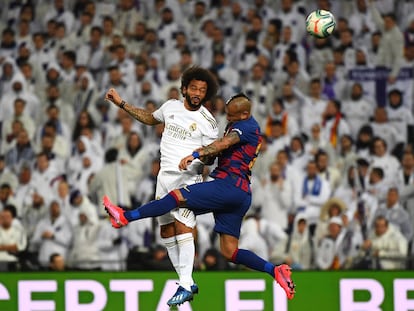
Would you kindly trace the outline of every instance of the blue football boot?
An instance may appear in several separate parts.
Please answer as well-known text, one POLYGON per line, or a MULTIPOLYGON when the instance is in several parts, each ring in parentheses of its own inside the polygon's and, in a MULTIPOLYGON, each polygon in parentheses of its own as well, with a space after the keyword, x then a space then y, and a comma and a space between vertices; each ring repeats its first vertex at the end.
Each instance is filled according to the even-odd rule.
MULTIPOLYGON (((179 286, 175 294, 169 299, 167 303, 169 306, 173 306, 180 305, 187 301, 192 301, 193 299, 193 292, 191 291, 186 290, 184 287, 180 286, 179 286)), ((198 288, 197 285, 194 289, 195 290, 198 292, 198 288)), ((193 285, 191 289, 193 290, 193 289, 193 285)))

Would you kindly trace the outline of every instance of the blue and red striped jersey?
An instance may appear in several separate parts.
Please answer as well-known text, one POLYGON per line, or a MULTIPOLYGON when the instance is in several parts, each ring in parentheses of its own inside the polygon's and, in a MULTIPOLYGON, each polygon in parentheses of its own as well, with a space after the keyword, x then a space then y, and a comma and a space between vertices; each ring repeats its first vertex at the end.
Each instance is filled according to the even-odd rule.
POLYGON ((252 116, 249 119, 227 124, 225 135, 231 132, 236 132, 240 138, 240 142, 223 151, 218 158, 218 165, 209 176, 214 178, 225 179, 229 179, 237 187, 247 192, 250 192, 250 184, 251 170, 257 157, 261 144, 262 138, 260 128, 256 120, 252 116))

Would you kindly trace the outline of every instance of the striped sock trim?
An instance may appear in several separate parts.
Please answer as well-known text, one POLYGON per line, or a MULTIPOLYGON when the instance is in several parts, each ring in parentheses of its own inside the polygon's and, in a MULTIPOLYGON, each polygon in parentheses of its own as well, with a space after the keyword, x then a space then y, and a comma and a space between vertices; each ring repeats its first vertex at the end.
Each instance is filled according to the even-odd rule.
POLYGON ((231 262, 236 263, 237 265, 236 259, 239 249, 236 249, 233 254, 231 258, 231 262))
POLYGON ((172 191, 168 193, 175 199, 175 200, 177 204, 178 207, 180 205, 180 201, 177 195, 174 191, 172 191))
POLYGON ((181 245, 189 242, 193 243, 194 239, 192 233, 184 233, 176 236, 177 244, 181 245))
POLYGON ((161 240, 166 248, 170 248, 175 246, 176 244, 177 246, 177 241, 175 237, 175 236, 173 237, 165 238, 161 238, 161 240))
POLYGON ((193 243, 194 239, 193 237, 190 237, 188 238, 177 240, 177 244, 181 245, 186 243, 189 242, 193 243))

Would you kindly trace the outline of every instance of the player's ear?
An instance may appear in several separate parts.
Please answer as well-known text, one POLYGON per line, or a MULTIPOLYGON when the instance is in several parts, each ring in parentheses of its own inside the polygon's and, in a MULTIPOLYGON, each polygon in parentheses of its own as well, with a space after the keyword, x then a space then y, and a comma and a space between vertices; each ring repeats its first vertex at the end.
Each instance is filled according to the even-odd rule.
POLYGON ((181 89, 181 92, 184 97, 187 93, 187 87, 183 86, 181 89))
POLYGON ((241 119, 244 120, 248 119, 250 115, 249 111, 245 110, 241 112, 241 119))

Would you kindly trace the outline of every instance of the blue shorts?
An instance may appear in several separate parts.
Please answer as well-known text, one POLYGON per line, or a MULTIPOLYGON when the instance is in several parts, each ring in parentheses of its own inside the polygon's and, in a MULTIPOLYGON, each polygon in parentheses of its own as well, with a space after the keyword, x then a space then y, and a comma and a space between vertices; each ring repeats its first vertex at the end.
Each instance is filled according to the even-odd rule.
POLYGON ((251 193, 244 191, 232 184, 222 179, 216 179, 211 181, 194 184, 186 186, 180 189, 181 193, 186 201, 185 206, 196 214, 202 214, 212 212, 215 219, 215 225, 214 230, 219 233, 224 233, 239 238, 241 225, 243 219, 251 203, 251 193))

